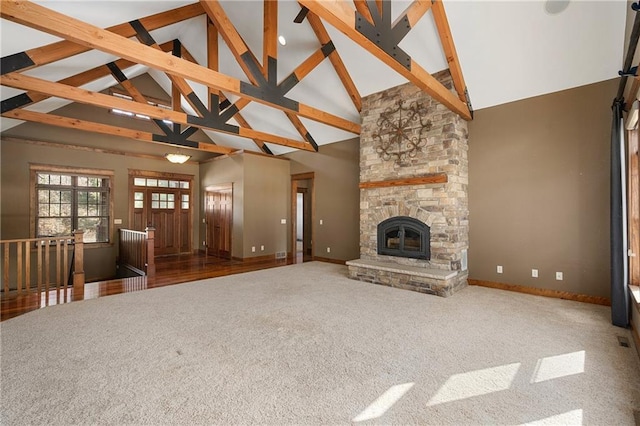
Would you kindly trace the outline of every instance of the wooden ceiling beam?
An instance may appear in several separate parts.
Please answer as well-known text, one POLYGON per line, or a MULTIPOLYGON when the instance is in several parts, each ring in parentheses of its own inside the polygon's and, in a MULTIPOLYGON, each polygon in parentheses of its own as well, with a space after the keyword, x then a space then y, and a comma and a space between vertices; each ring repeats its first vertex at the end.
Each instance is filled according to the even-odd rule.
MULTIPOLYGON (((215 25, 207 15, 207 65, 209 69, 219 72, 219 55, 218 32, 215 25)), ((207 86, 208 91, 209 109, 218 108, 218 105, 211 105, 210 103, 213 95, 219 95, 220 91, 207 86)), ((195 63, 195 59, 191 61, 195 63)))
MULTIPOLYGON (((4 67, 5 58, 3 58, 3 68, 2 73, 18 71, 23 71, 60 60, 91 50, 93 47, 86 45, 80 45, 68 40, 64 40, 44 46, 28 50, 19 54, 24 61, 20 61, 22 66, 9 68, 4 67)), ((150 30, 154 30, 204 14, 204 11, 199 3, 192 4, 145 17, 140 19, 144 26, 150 30)), ((135 32, 129 23, 123 23, 118 25, 107 28, 106 31, 128 38, 134 36, 135 32)), ((8 3, 4 1, 0 10, 4 8, 8 3)))
POLYGON ((270 59, 272 62, 278 59, 278 0, 263 0, 263 61, 262 63, 264 76, 267 76, 269 71, 270 63, 270 59))
MULTIPOLYGON (((361 96, 339 54, 337 50, 335 50, 329 55, 329 59, 333 66, 347 93, 358 111, 361 111, 362 107, 362 103, 361 96)), ((314 13, 308 13, 306 17, 321 45, 327 45, 328 43, 332 43, 331 39, 322 21, 314 13)))
MULTIPOLYGON (((148 116, 160 120, 168 120, 179 124, 192 125, 195 117, 179 112, 118 98, 111 96, 61 84, 47 81, 17 73, 11 73, 0 77, 0 83, 5 86, 29 91, 31 90, 80 103, 106 108, 114 108, 148 116)), ((312 150, 307 143, 290 139, 253 130, 235 127, 235 131, 211 127, 199 124, 195 127, 208 128, 212 130, 237 136, 251 138, 257 138, 269 142, 299 149, 312 150)))
MULTIPOLYGON (((219 66, 218 49, 218 32, 213 22, 207 17, 207 31, 208 52, 207 63, 209 68, 217 71, 219 66), (215 44, 214 48, 210 47, 215 44)), ((232 106, 238 110, 232 117, 242 127, 252 130, 253 129, 239 111, 251 102, 245 98, 242 98, 232 106)), ((209 87, 209 109, 217 108, 221 108, 220 105, 213 105, 212 101, 216 99, 220 102, 228 102, 231 108, 231 103, 221 91, 213 90, 209 87)), ((265 143, 265 142, 259 139, 253 139, 254 142, 262 152, 269 155, 273 155, 273 153, 265 143)), ((186 47, 182 46, 182 57, 194 63, 198 63, 191 54, 186 47)))
MULTIPOLYGON (((36 112, 22 109, 10 111, 2 114, 4 117, 56 126, 66 128, 86 131, 96 133, 114 136, 118 136, 139 141, 151 143, 161 143, 167 145, 175 145, 165 142, 161 142, 154 139, 154 134, 147 132, 135 130, 82 120, 55 115, 36 112)), ((198 150, 220 154, 228 154, 236 150, 231 148, 203 142, 194 142, 194 147, 179 145, 182 148, 190 148, 198 150)))
MULTIPOLYGON (((70 86, 79 87, 92 82, 100 78, 108 76, 111 72, 107 64, 105 64, 58 81, 58 83, 65 84, 70 86)), ((30 91, 2 101, 2 112, 16 108, 20 108, 40 102, 50 98, 52 96, 36 92, 30 91)), ((131 61, 124 59, 119 59, 113 63, 122 70, 123 70, 138 64, 131 61)), ((172 42, 162 43, 161 47, 164 51, 171 50, 172 42)))
POLYGON ((355 20, 356 20, 355 11, 342 1, 334 2, 328 2, 320 0, 299 0, 300 4, 306 7, 312 12, 320 17, 357 43, 411 82, 466 120, 472 120, 471 111, 467 104, 456 96, 411 58, 408 67, 402 64, 387 53, 380 47, 356 29, 355 20))
POLYGON ((354 0, 355 7, 358 12, 366 18, 369 22, 373 24, 374 20, 368 5, 367 0, 354 0))
MULTIPOLYGON (((451 74, 454 86, 460 100, 469 104, 467 89, 453 39, 448 21, 442 0, 435 0, 432 7, 432 11, 434 20, 451 74)), ((417 0, 413 4, 418 3, 417 0)))
MULTIPOLYGON (((205 1, 201 0, 204 9, 208 16, 215 24, 219 32, 245 74, 251 83, 255 85, 266 84, 276 85, 277 71, 277 58, 265 55, 267 62, 261 67, 253 53, 244 41, 218 1, 205 1), (255 69, 261 69, 264 78, 260 78, 256 74, 255 69)), ((284 112, 303 138, 308 142, 311 147, 316 147, 315 142, 302 122, 298 119, 291 119, 298 114, 294 111, 288 111, 284 110, 284 112)), ((273 37, 277 37, 277 22, 275 24, 271 23, 268 37, 273 37), (275 36, 272 33, 275 27, 275 36)), ((271 16, 275 13, 277 21, 277 9, 274 13, 272 4, 269 9, 265 9, 265 20, 271 16)), ((265 51, 269 50, 273 55, 273 47, 267 47, 271 43, 265 39, 265 51)), ((306 106, 300 105, 300 109, 306 106)), ((277 53, 277 43, 275 49, 277 53)), ((267 35, 265 29, 265 38, 267 35)))
POLYGON ((411 27, 413 28, 424 15, 431 9, 432 5, 432 0, 414 0, 411 5, 408 6, 403 13, 400 14, 393 24, 394 26, 402 20, 406 16, 411 27))
POLYGON ((28 1, 15 0, 10 2, 4 2, 0 11, 1 17, 66 39, 70 41, 133 61, 221 90, 236 94, 281 110, 289 112, 350 132, 360 134, 361 125, 323 111, 285 98, 276 102, 263 99, 254 91, 255 87, 246 84, 239 80, 175 57, 169 57, 165 53, 62 14, 28 1))

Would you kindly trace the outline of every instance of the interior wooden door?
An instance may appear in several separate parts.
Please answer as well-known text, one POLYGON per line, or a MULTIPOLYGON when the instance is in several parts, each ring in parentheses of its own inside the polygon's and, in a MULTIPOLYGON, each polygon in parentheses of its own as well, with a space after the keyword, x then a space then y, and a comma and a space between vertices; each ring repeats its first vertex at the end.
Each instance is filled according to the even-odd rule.
POLYGON ((232 190, 230 187, 207 191, 205 196, 206 200, 205 212, 207 227, 207 254, 224 258, 230 259, 232 251, 232 228, 233 206, 233 197, 232 190))

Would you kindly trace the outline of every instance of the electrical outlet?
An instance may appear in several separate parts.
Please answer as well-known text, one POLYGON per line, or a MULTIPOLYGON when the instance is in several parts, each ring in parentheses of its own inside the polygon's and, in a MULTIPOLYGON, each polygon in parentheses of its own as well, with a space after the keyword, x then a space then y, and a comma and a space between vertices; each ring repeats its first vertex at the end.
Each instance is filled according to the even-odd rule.
POLYGON ((499 274, 502 274, 503 272, 503 266, 499 265, 498 264, 496 271, 497 269, 497 273, 499 274))
POLYGON ((265 249, 264 245, 261 245, 261 251, 264 251, 265 249))
POLYGON ((556 280, 563 280, 563 272, 556 272, 556 280))
POLYGON ((538 269, 532 269, 531 272, 531 276, 535 278, 539 277, 538 276, 538 269))
POLYGON ((121 225, 122 223, 122 219, 114 219, 114 224, 117 225, 121 225))
POLYGON ((205 224, 206 223, 206 219, 204 218, 202 218, 202 223, 205 224))
POLYGON ((252 246, 251 249, 252 252, 255 252, 256 251, 256 247, 254 246, 252 246))
POLYGON ((323 225, 323 221, 321 218, 319 221, 320 226, 321 225, 323 225))
POLYGON ((327 253, 330 253, 331 251, 330 247, 327 247, 327 253))
POLYGON ((281 219, 281 224, 286 224, 286 219, 281 219))

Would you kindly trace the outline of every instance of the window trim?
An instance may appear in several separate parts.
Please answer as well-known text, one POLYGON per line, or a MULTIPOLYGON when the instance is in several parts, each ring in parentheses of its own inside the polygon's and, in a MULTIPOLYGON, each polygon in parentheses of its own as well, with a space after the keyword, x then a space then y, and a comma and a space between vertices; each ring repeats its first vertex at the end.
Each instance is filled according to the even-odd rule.
POLYGON ((89 248, 110 247, 114 245, 115 230, 114 221, 114 196, 113 191, 115 180, 115 171, 104 169, 82 168, 69 166, 49 165, 45 164, 29 163, 30 177, 30 228, 29 232, 30 238, 36 238, 37 194, 36 185, 37 187, 37 173, 41 172, 48 173, 55 173, 68 174, 78 176, 92 176, 108 178, 109 182, 108 191, 109 189, 109 242, 97 242, 85 243, 85 248, 89 248))

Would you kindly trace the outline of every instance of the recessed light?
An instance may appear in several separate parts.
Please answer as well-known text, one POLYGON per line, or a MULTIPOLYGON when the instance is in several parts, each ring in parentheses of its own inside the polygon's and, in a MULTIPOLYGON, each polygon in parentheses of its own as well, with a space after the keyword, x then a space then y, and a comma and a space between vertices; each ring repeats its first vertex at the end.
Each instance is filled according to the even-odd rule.
POLYGON ((278 42, 283 46, 287 45, 286 44, 286 40, 284 36, 282 35, 281 34, 278 38, 278 42))

